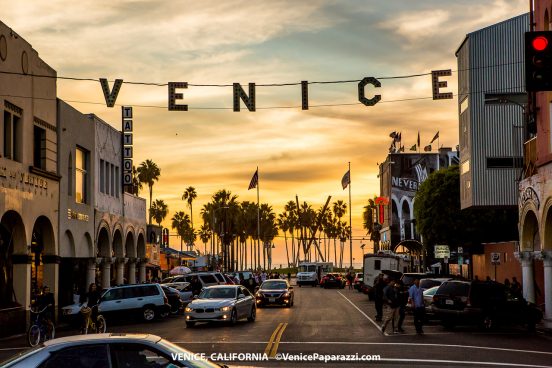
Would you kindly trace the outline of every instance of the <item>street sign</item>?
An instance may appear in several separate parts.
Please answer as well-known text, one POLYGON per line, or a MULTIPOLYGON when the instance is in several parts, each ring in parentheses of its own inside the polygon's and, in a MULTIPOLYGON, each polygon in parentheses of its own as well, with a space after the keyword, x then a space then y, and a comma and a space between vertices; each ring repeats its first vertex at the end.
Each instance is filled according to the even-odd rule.
POLYGON ((450 250, 448 245, 435 245, 434 248, 434 255, 436 259, 441 258, 441 259, 446 258, 450 258, 450 250))
POLYGON ((457 251, 459 255, 463 254, 463 247, 459 247, 458 246, 457 251))
POLYGON ((499 265, 500 263, 500 253, 491 253, 491 263, 494 265, 499 265))

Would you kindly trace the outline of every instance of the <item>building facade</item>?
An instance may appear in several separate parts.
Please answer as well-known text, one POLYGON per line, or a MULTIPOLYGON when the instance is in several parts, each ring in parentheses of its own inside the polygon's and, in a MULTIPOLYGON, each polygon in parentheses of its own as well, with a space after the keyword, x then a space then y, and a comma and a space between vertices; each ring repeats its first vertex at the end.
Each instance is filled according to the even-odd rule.
POLYGON ((420 237, 416 230, 414 214, 414 198, 419 187, 432 172, 451 165, 458 164, 457 152, 447 148, 441 148, 439 152, 427 153, 390 153, 380 167, 380 196, 390 199, 380 232, 380 249, 396 251, 398 246, 405 241, 409 241, 420 244, 420 237))
MULTIPOLYGON (((552 180, 552 129, 551 110, 552 92, 538 92, 531 94, 531 101, 535 104, 530 104, 529 108, 534 114, 536 125, 536 137, 529 136, 525 142, 524 169, 525 178, 519 183, 518 199, 520 240, 519 249, 516 254, 522 265, 523 285, 524 297, 531 302, 544 303, 545 307, 545 324, 548 328, 552 328, 552 180), (534 287, 540 284, 544 285, 543 290, 534 287)), ((534 1, 535 7, 532 13, 536 31, 552 30, 551 20, 552 12, 552 0, 547 0, 534 1)))
POLYGON ((6 25, 0 21, 0 121, 0 326, 0 336, 24 331, 26 316, 32 301, 42 286, 49 286, 57 299, 59 272, 59 261, 58 232, 59 176, 57 170, 57 145, 56 71, 45 63, 31 45, 6 25))
POLYGON ((529 15, 525 14, 468 34, 457 51, 458 67, 459 135, 461 208, 497 206, 515 208, 517 204, 517 184, 521 178, 523 149, 525 104, 527 100, 523 75, 524 67, 524 33, 529 28, 529 15))

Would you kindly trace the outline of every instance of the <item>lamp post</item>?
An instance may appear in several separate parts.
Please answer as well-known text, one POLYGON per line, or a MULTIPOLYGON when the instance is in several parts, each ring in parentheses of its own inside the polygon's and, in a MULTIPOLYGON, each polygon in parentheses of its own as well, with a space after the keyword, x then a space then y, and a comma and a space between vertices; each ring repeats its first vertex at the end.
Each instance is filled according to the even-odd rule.
POLYGON ((215 221, 215 215, 218 210, 224 209, 228 209, 230 207, 226 206, 220 206, 222 207, 214 208, 212 211, 212 220, 211 224, 212 234, 212 253, 213 255, 218 253, 215 249, 215 241, 214 243, 215 237, 215 231, 214 227, 215 221))

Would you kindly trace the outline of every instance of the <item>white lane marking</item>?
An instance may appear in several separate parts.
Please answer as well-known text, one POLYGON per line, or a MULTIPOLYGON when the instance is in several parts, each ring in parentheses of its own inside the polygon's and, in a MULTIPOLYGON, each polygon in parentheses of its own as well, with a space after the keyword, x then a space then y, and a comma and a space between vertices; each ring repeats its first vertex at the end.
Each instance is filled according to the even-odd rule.
POLYGON ((400 362, 407 362, 430 363, 439 363, 461 365, 475 365, 480 366, 484 365, 491 366, 510 366, 519 367, 542 368, 551 368, 552 366, 546 365, 521 364, 517 363, 508 363, 492 362, 470 361, 439 360, 427 359, 418 359, 382 358, 377 361, 400 362))
POLYGON ((350 300, 344 295, 339 291, 337 292, 344 298, 355 308, 372 323, 378 330, 379 331, 381 331, 381 327, 365 313, 360 309, 350 300))
MULTIPOLYGON (((401 346, 412 346, 449 347, 453 347, 473 349, 490 350, 502 351, 515 352, 526 353, 539 354, 552 355, 552 352, 544 351, 538 351, 517 349, 501 348, 496 347, 474 346, 469 345, 447 344, 421 343, 406 343, 400 342, 401 346)), ((336 341, 332 342, 324 341, 317 342, 309 341, 296 342, 288 341, 283 341, 279 344, 329 344, 352 345, 391 345, 396 346, 397 342, 388 343, 382 342, 354 342, 336 341)))

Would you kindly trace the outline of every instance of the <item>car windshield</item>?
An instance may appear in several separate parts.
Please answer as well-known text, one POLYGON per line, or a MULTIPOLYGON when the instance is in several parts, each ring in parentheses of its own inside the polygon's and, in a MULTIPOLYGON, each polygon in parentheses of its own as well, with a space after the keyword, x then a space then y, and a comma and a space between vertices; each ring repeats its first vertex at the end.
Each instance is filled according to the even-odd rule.
POLYGON ((287 287, 287 285, 285 281, 266 281, 261 285, 261 289, 273 290, 277 290, 286 289, 287 287))
POLYGON ((232 288, 228 287, 229 288, 208 288, 202 291, 199 296, 202 299, 221 299, 236 298, 236 288, 232 288))
POLYGON ((469 283, 459 282, 444 282, 439 288, 437 294, 441 295, 462 296, 468 296, 469 291, 470 287, 469 283))
POLYGON ((426 296, 431 296, 435 295, 436 291, 440 288, 438 286, 427 289, 423 293, 423 295, 426 296))

